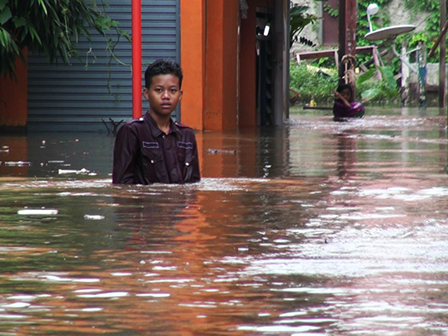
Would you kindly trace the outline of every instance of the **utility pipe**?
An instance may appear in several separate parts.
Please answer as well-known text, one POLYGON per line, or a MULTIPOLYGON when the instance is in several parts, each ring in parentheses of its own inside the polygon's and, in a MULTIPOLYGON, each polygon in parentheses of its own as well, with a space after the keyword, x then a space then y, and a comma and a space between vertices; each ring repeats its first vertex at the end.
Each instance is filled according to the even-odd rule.
POLYGON ((142 66, 142 40, 141 29, 142 25, 141 14, 141 0, 132 0, 132 98, 133 114, 133 118, 137 118, 141 117, 142 113, 142 76, 141 72, 142 66))

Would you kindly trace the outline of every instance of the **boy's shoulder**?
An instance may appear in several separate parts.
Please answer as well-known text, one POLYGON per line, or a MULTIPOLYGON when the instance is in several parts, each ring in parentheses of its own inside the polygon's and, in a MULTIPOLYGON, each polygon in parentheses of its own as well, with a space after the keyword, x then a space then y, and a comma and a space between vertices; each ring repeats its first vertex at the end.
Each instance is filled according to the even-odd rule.
POLYGON ((136 118, 128 120, 123 126, 125 126, 129 128, 135 128, 135 127, 139 128, 143 126, 145 121, 144 117, 138 117, 140 118, 136 118))
POLYGON ((177 121, 174 121, 174 123, 177 127, 185 129, 193 129, 187 125, 181 123, 177 121))
POLYGON ((195 141, 195 130, 189 126, 181 123, 177 121, 172 122, 177 129, 179 133, 180 132, 184 138, 185 139, 190 139, 191 141, 195 141))
POLYGON ((140 123, 144 122, 145 118, 144 120, 144 117, 140 117, 138 118, 132 119, 127 122, 130 124, 136 123, 140 123))

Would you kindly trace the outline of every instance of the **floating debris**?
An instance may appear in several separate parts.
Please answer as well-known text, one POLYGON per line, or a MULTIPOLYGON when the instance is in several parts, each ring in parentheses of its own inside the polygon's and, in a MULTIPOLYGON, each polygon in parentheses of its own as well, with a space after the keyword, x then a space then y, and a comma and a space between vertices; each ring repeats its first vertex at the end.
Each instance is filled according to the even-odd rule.
POLYGON ((17 212, 20 215, 56 215, 58 214, 58 210, 56 209, 22 209, 17 212))
POLYGON ((207 149, 205 150, 213 154, 230 154, 234 155, 236 154, 236 150, 229 150, 213 149, 207 149))
POLYGON ((5 161, 4 164, 5 166, 9 166, 24 167, 31 166, 31 162, 21 161, 5 161))
POLYGON ((58 174, 62 175, 65 174, 72 174, 85 175, 90 174, 90 171, 84 168, 80 169, 82 170, 66 170, 60 169, 58 170, 58 174))
POLYGON ((99 215, 91 215, 85 214, 84 217, 85 220, 101 220, 105 218, 105 216, 99 215))

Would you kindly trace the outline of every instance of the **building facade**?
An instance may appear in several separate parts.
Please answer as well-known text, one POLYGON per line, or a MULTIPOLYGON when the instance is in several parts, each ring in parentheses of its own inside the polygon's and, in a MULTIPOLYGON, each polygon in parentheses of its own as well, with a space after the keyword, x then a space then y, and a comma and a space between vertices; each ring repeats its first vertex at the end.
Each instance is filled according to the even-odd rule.
MULTIPOLYGON (((132 87, 132 66, 140 66, 142 77, 147 65, 158 58, 170 58, 179 61, 184 71, 183 94, 181 106, 174 117, 198 130, 220 130, 261 125, 280 125, 288 116, 288 91, 289 47, 288 40, 289 18, 289 0, 172 0, 156 1, 142 1, 141 10, 142 23, 141 36, 142 63, 137 65, 132 64, 132 44, 111 31, 107 44, 102 37, 92 33, 92 41, 82 40, 78 46, 78 59, 74 58, 71 64, 49 64, 44 56, 28 54, 28 68, 19 73, 19 83, 10 85, 3 80, 1 88, 7 87, 21 96, 20 100, 0 89, 1 101, 0 120, 1 126, 24 127, 29 131, 110 131, 122 122, 133 117, 132 87), (270 31, 264 35, 266 25, 270 27, 270 31), (108 52, 107 48, 113 49, 114 57, 108 52)), ((115 20, 119 21, 121 29, 131 34, 132 28, 132 0, 108 0, 107 13, 115 20)), ((142 114, 147 107, 147 103, 142 101, 142 114)))

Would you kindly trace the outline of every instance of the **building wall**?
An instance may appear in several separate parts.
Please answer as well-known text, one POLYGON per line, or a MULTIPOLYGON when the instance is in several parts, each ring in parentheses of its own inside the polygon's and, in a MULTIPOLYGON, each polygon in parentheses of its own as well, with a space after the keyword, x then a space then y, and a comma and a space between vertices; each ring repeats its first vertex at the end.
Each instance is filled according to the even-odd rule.
MULTIPOLYGON (((239 80, 245 77, 245 83, 250 87, 255 88, 255 72, 246 72, 246 69, 240 69, 239 62, 241 60, 239 34, 239 0, 181 0, 181 64, 185 74, 184 95, 182 102, 182 122, 187 124, 197 129, 215 130, 236 129, 239 123, 238 118, 240 110, 239 80)), ((247 108, 246 100, 255 100, 255 89, 248 93, 252 96, 243 98, 244 113, 255 114, 255 104, 247 108)), ((255 67, 255 57, 251 58, 249 51, 247 61, 255 67)), ((255 45, 255 25, 251 33, 254 47, 255 45)), ((253 116, 248 119, 255 120, 253 116)))
MULTIPOLYGON (((380 13, 375 15, 374 20, 378 20, 382 17, 386 17, 390 18, 390 23, 388 26, 404 24, 418 24, 416 32, 425 30, 426 24, 425 19, 428 13, 421 13, 412 18, 411 11, 405 9, 404 4, 402 0, 392 0, 388 5, 383 8, 380 8, 380 13)), ((300 35, 306 37, 316 43, 317 47, 311 47, 296 43, 295 43, 291 49, 293 53, 309 51, 313 51, 317 48, 332 48, 336 46, 332 43, 327 44, 329 45, 324 45, 322 39, 324 32, 322 32, 322 22, 320 19, 315 25, 308 25, 300 35)), ((320 18, 323 16, 322 5, 333 1, 328 2, 308 0, 292 0, 292 2, 301 5, 305 5, 309 7, 309 13, 313 14, 320 18)), ((358 20, 365 20, 367 24, 367 17, 362 18, 358 16, 358 20)), ((332 5, 333 8, 338 9, 336 6, 332 5)), ((380 21, 377 22, 380 26, 380 21)))
POLYGON ((211 130, 230 129, 235 129, 237 125, 237 75, 238 45, 238 20, 239 0, 209 0, 207 3, 207 28, 206 51, 206 73, 207 71, 205 90, 205 129, 211 130))
POLYGON ((181 122, 195 129, 203 130, 204 120, 205 90, 204 92, 206 71, 205 54, 206 22, 205 11, 206 5, 205 0, 180 0, 180 28, 181 34, 180 55, 181 65, 184 77, 183 82, 183 95, 181 103, 181 122))
MULTIPOLYGON (((84 39, 79 43, 79 60, 74 57, 71 65, 57 64, 50 65, 44 57, 39 55, 30 55, 29 59, 28 130, 35 131, 105 131, 113 128, 110 117, 115 123, 132 118, 132 85, 131 62, 132 52, 131 43, 122 37, 115 47, 114 52, 122 64, 117 63, 106 50, 104 39, 97 32, 92 32, 92 44, 84 39)), ((167 0, 163 1, 142 1, 142 77, 148 64, 159 58, 168 58, 179 60, 179 9, 177 0, 167 0)), ((108 0, 107 12, 112 18, 120 22, 120 28, 131 34, 131 0, 108 0)), ((143 113, 148 107, 142 96, 143 113)), ((116 41, 117 35, 110 31, 111 40, 116 41)))
POLYGON ((240 51, 239 69, 240 74, 239 81, 239 110, 238 119, 240 127, 252 127, 257 125, 257 117, 256 96, 257 92, 256 85, 257 72, 256 61, 256 40, 254 30, 256 26, 256 8, 258 4, 258 0, 247 0, 248 9, 247 12, 247 17, 241 18, 240 51))
MULTIPOLYGON (((15 79, 8 76, 4 77, 0 75, 0 129, 10 129, 13 131, 24 131, 26 127, 27 121, 28 104, 27 97, 28 72, 27 65, 23 63, 21 59, 17 57, 16 66, 15 79)), ((26 61, 28 53, 26 49, 23 52, 26 61)))
MULTIPOLYGON (((212 130, 235 129, 239 126, 257 126, 256 87, 257 89, 255 19, 257 6, 270 7, 273 11, 275 0, 247 0, 249 6, 248 19, 240 19, 240 0, 167 0, 163 1, 142 1, 143 66, 141 70, 142 76, 147 65, 157 58, 173 58, 181 62, 185 77, 183 85, 184 96, 175 117, 194 128, 212 130)), ((28 130, 33 131, 88 131, 103 132, 112 130, 114 124, 132 118, 132 104, 131 43, 122 39, 115 47, 114 51, 121 63, 117 63, 106 51, 104 39, 92 32, 92 42, 81 40, 78 46, 80 60, 74 58, 70 65, 62 64, 50 64, 43 56, 32 54, 29 59, 28 112, 28 130)), ((131 0, 108 0, 107 12, 112 18, 120 22, 120 28, 131 34, 131 0)), ((143 110, 148 107, 142 98, 143 110)), ((111 32, 112 39, 117 37, 111 32)), ((278 26, 285 26, 284 21, 278 26)))

